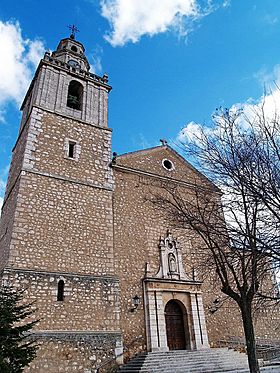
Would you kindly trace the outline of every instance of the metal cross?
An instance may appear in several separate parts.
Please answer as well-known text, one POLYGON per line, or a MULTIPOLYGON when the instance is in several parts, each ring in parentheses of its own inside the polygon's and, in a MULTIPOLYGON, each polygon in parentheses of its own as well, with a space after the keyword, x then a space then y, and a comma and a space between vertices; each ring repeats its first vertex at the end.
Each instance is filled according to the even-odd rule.
POLYGON ((74 25, 70 25, 66 26, 71 30, 71 37, 72 35, 75 39, 75 33, 79 32, 78 28, 73 24, 74 25))

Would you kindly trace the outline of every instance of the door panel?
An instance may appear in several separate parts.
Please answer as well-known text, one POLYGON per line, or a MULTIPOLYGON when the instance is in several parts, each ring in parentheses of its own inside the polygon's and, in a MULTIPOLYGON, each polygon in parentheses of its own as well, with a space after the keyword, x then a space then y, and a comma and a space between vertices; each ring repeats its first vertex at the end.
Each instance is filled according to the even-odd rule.
POLYGON ((177 302, 173 301, 169 301, 165 308, 165 316, 166 324, 167 340, 168 346, 170 350, 177 350, 186 349, 186 340, 184 326, 183 313, 181 308, 177 302))

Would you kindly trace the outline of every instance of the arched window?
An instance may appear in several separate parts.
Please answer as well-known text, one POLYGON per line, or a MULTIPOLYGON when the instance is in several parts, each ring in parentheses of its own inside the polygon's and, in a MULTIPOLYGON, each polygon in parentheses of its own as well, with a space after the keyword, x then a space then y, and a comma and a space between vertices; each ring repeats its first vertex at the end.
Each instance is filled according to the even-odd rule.
POLYGON ((67 106, 74 109, 79 110, 81 110, 82 106, 83 87, 82 84, 77 81, 73 80, 72 80, 69 85, 68 91, 67 102, 67 106))
POLYGON ((59 280, 57 290, 57 301, 63 301, 64 299, 64 282, 63 280, 59 280))

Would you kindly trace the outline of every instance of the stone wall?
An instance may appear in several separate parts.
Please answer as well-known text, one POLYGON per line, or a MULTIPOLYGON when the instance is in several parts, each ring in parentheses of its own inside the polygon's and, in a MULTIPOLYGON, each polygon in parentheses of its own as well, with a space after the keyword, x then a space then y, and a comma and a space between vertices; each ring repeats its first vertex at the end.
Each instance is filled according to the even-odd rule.
POLYGON ((19 212, 18 210, 16 211, 17 206, 18 196, 20 185, 20 178, 24 160, 24 156, 26 148, 28 132, 28 126, 25 126, 21 131, 14 147, 12 157, 5 193, 3 204, 1 211, 0 238, 0 272, 2 271, 7 262, 11 245, 11 240, 16 237, 16 233, 13 230, 13 225, 14 219, 18 216, 19 212))
MULTIPOLYGON (((145 150, 117 157, 114 169, 115 180, 114 207, 114 219, 116 263, 117 274, 120 279, 121 305, 121 327, 124 337, 124 345, 128 348, 139 337, 137 350, 145 349, 145 328, 147 324, 144 307, 144 294, 142 281, 145 276, 145 264, 148 263, 150 277, 155 276, 160 266, 159 241, 160 237, 165 237, 168 228, 181 244, 184 267, 187 273, 191 277, 193 267, 198 268, 198 251, 203 245, 199 237, 192 232, 183 230, 173 226, 169 216, 164 209, 152 203, 151 199, 154 195, 165 193, 164 189, 166 185, 177 184, 184 192, 186 196, 191 196, 193 186, 212 187, 204 176, 199 177, 199 173, 191 168, 172 151, 165 147, 159 147, 151 150, 145 150), (141 298, 141 302, 138 310, 133 313, 129 312, 132 297, 137 293, 141 298), (162 159, 170 159, 175 168, 170 172, 162 167, 162 159)), ((215 275, 215 269, 205 265, 197 275, 198 279, 203 279, 202 294, 210 345, 214 345, 217 341, 226 337, 243 335, 240 313, 233 301, 227 300, 219 310, 213 313, 212 309, 214 300, 226 297, 220 292, 220 285, 215 275)), ((276 311, 268 314, 264 317, 256 315, 255 321, 257 337, 277 338, 280 317, 278 308, 278 316, 276 311)), ((135 347, 129 354, 135 353, 135 347)))
MULTIPOLYGON (((160 192, 160 187, 162 180, 158 179, 156 183, 154 178, 140 174, 128 172, 118 167, 119 162, 117 157, 117 165, 114 169, 115 181, 116 188, 114 194, 114 224, 115 262, 117 274, 120 279, 121 307, 121 329, 123 333, 124 341, 124 347, 128 349, 131 355, 146 348, 146 325, 144 305, 143 280, 146 274, 146 263, 148 263, 149 271, 150 276, 155 276, 159 269, 159 241, 161 237, 165 237, 167 229, 171 229, 174 236, 179 238, 180 242, 183 235, 178 229, 174 229, 170 221, 164 211, 152 204, 149 200, 153 193, 160 192), (130 311, 132 297, 136 294, 142 298, 138 310, 132 313, 130 311)), ((189 255, 190 247, 190 243, 188 239, 185 246, 183 246, 184 266, 190 277, 192 264, 189 255)), ((159 305, 164 308, 165 304, 159 305)))
POLYGON ((121 355, 122 347, 119 325, 119 282, 115 274, 113 243, 113 213, 112 209, 113 177, 110 166, 111 154, 111 131, 106 129, 54 114, 37 107, 33 107, 22 129, 14 151, 13 163, 11 167, 8 192, 2 214, 0 251, 1 269, 5 266, 2 279, 17 287, 25 288, 25 299, 34 302, 36 309, 35 318, 40 320, 35 329, 40 347, 37 358, 31 365, 28 371, 53 373, 62 372, 94 372, 97 366, 108 359, 121 355), (58 284, 59 280, 64 280, 64 292, 62 301, 57 300, 58 284), (75 141, 75 158, 67 156, 69 141, 75 141))
POLYGON ((100 275, 114 275, 114 267, 113 239, 112 224, 112 197, 109 191, 58 179, 27 172, 21 178, 21 187, 19 191, 17 207, 17 215, 14 220, 12 244, 9 265, 18 268, 34 269, 55 272, 67 272, 100 275))
MULTIPOLYGON (((27 146, 24 150, 24 168, 30 170, 42 173, 46 175, 51 175, 63 177, 78 182, 101 187, 112 188, 113 182, 111 169, 109 165, 111 158, 111 130, 98 127, 71 119, 64 116, 59 116, 41 109, 34 107, 29 118, 28 125, 27 146), (67 157, 67 140, 75 141, 78 146, 78 153, 76 157, 72 158, 67 157)), ((24 149, 20 149, 21 153, 24 149)))
POLYGON ((26 373, 88 373, 95 373, 99 367, 101 373, 103 364, 115 358, 119 345, 121 345, 121 337, 119 333, 103 333, 99 332, 93 333, 80 332, 82 333, 72 332, 53 332, 49 333, 45 332, 38 332, 34 334, 33 338, 39 346, 36 357, 25 370, 26 373))
POLYGON ((157 179, 148 181, 150 186, 154 181, 154 184, 159 185, 159 181, 164 178, 170 181, 173 180, 177 181, 178 183, 183 182, 195 185, 202 185, 206 188, 216 189, 213 185, 204 175, 199 172, 189 163, 171 148, 166 146, 158 146, 150 149, 146 149, 122 155, 117 158, 117 165, 121 167, 122 166, 138 171, 138 175, 143 173, 143 183, 146 180, 145 175, 149 173, 157 175, 157 179), (171 161, 171 169, 167 169, 164 165, 166 160, 171 161))
POLYGON ((36 311, 32 318, 41 320, 36 325, 36 330, 92 331, 119 331, 119 287, 118 280, 113 277, 72 274, 68 272, 64 273, 23 270, 5 269, 3 276, 3 281, 17 288, 25 289, 24 298, 30 302, 34 302, 34 308, 36 311), (63 301, 57 301, 58 283, 59 279, 64 281, 64 294, 63 301))
POLYGON ((10 243, 7 238, 3 242, 2 253, 11 244, 11 250, 8 266, 57 272, 88 273, 98 275, 114 274, 112 192, 113 184, 112 171, 109 165, 110 161, 111 131, 103 129, 52 114, 34 107, 27 123, 23 129, 15 148, 9 183, 11 190, 17 179, 18 185, 16 200, 17 205, 14 220, 10 210, 15 203, 9 203, 9 207, 3 211, 3 221, 2 228, 5 232, 5 220, 14 225, 8 229, 14 229, 10 243), (68 157, 65 148, 68 139, 74 140, 79 148, 79 155, 75 159, 68 157))
POLYGON ((20 175, 23 165, 26 146, 28 133, 28 126, 27 126, 22 129, 22 130, 18 137, 17 141, 13 150, 12 161, 10 167, 7 183, 4 200, 4 205, 6 201, 6 200, 20 175))
POLYGON ((106 362, 115 363, 116 360, 122 362, 122 337, 119 331, 119 287, 118 280, 112 277, 83 275, 60 273, 39 272, 26 270, 10 270, 6 269, 2 276, 2 281, 6 284, 10 284, 17 288, 24 289, 24 302, 33 303, 32 308, 36 311, 29 320, 39 320, 33 330, 32 338, 39 346, 36 358, 24 372, 38 373, 45 372, 51 373, 71 372, 93 373, 106 362), (63 302, 57 300, 58 280, 63 280, 65 285, 63 302))
POLYGON ((0 229, 0 275, 4 268, 7 264, 9 257, 10 250, 11 246, 11 240, 17 235, 13 231, 13 226, 12 224, 14 220, 18 213, 16 210, 16 206, 18 194, 19 184, 19 179, 10 192, 5 201, 8 202, 3 204, 2 211, 0 229))

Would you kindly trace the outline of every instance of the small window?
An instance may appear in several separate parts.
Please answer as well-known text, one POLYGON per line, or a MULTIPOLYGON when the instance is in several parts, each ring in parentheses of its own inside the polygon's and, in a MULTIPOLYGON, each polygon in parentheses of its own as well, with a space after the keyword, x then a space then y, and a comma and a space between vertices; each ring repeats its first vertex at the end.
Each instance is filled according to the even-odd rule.
POLYGON ((76 143, 71 141, 69 141, 68 148, 68 156, 69 158, 73 158, 74 160, 75 156, 75 151, 76 143))
POLYGON ((170 160, 166 159, 165 158, 162 162, 163 167, 167 170, 170 171, 174 170, 174 168, 175 168, 173 164, 170 160))
POLYGON ((64 282, 63 280, 59 280, 57 290, 57 301, 63 301, 64 299, 64 282))
POLYGON ((74 139, 65 138, 64 143, 64 158, 71 160, 73 160, 78 161, 80 157, 81 151, 81 146, 79 142, 74 139))
POLYGON ((79 110, 81 110, 82 106, 83 86, 82 84, 77 81, 73 80, 72 80, 69 85, 67 99, 67 106, 74 109, 79 110))
POLYGON ((78 50, 76 46, 71 46, 71 50, 74 52, 78 52, 78 50))

